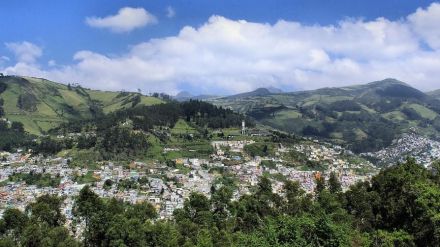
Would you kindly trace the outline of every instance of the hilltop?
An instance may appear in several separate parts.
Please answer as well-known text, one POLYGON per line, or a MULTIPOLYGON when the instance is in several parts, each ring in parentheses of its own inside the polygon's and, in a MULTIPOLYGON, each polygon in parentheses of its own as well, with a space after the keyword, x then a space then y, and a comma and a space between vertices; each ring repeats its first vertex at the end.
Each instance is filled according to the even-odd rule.
POLYGON ((347 147, 357 152, 364 152, 378 150, 389 145, 393 140, 410 128, 414 128, 421 134, 435 138, 439 138, 440 124, 440 100, 433 94, 426 94, 414 88, 403 82, 393 79, 386 79, 381 81, 377 81, 366 84, 344 87, 324 88, 315 90, 284 93, 271 93, 267 90, 258 89, 252 92, 211 100, 212 103, 244 113, 254 118, 261 123, 281 130, 306 136, 322 138, 347 147))
POLYGON ((130 108, 136 105, 151 105, 164 102, 156 97, 148 97, 138 93, 101 91, 84 88, 79 85, 67 85, 39 78, 30 77, 8 76, 2 76, 0 79, 0 95, 4 102, 3 109, 6 118, 12 121, 18 121, 23 123, 26 130, 33 134, 41 134, 62 123, 72 119, 88 119, 103 114, 126 108, 130 108))

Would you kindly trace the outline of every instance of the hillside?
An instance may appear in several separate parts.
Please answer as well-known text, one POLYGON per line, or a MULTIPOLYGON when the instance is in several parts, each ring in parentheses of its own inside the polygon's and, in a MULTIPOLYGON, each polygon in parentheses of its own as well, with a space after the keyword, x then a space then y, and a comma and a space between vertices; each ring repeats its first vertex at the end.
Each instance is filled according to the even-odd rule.
POLYGON ((427 93, 427 94, 440 100, 440 89, 433 91, 427 93))
POLYGON ((272 94, 272 93, 269 89, 265 88, 259 88, 253 91, 239 94, 238 94, 225 97, 227 99, 242 99, 252 97, 264 96, 272 94))
POLYGON ((307 136, 324 138, 338 144, 344 145, 357 152, 373 151, 388 146, 392 140, 412 127, 416 127, 418 132, 435 138, 439 138, 440 124, 440 100, 411 87, 404 83, 394 79, 386 79, 366 84, 337 88, 324 88, 316 90, 276 94, 267 93, 263 94, 248 93, 212 100, 211 102, 220 106, 230 108, 253 117, 261 123, 283 130, 307 136))
POLYGON ((96 90, 86 89, 76 85, 66 85, 38 78, 26 77, 4 76, 0 78, 0 85, 5 89, 0 92, 0 97, 4 102, 3 108, 5 117, 12 121, 18 121, 23 123, 26 130, 31 133, 35 134, 39 134, 59 125, 61 123, 71 119, 86 119, 104 113, 110 112, 124 108, 128 108, 138 104, 149 105, 161 103, 162 100, 152 97, 143 96, 137 93, 100 91, 96 90))

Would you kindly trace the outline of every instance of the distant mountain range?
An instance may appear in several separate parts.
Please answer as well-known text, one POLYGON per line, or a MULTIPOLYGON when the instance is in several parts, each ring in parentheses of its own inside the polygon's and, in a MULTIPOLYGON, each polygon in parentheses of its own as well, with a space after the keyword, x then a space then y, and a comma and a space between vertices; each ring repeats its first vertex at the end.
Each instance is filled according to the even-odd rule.
POLYGON ((172 98, 178 101, 187 101, 192 99, 193 100, 207 100, 217 98, 221 96, 211 95, 193 95, 190 93, 186 91, 181 91, 176 95, 172 98))
POLYGON ((393 139, 405 132, 410 128, 414 129, 421 134, 435 138, 439 138, 440 124, 440 91, 424 93, 403 82, 393 79, 387 79, 362 85, 336 88, 324 88, 315 90, 286 93, 272 93, 268 90, 263 88, 250 92, 211 100, 212 103, 249 115, 261 123, 285 131, 307 136, 322 138, 348 147, 357 152, 374 151, 389 145, 393 139))
POLYGON ((9 120, 22 122, 27 131, 34 134, 40 134, 70 119, 82 119, 91 118, 100 114, 109 112, 124 108, 129 108, 135 105, 141 104, 148 105, 162 103, 162 100, 152 97, 143 96, 138 93, 124 92, 114 92, 93 90, 84 88, 78 85, 67 85, 54 82, 43 79, 30 77, 6 76, 0 76, 0 88, 4 88, 0 93, 0 97, 4 102, 3 108, 5 115, 9 120))
MULTIPOLYGON (((269 87, 267 88, 259 88, 253 91, 234 95, 226 96, 228 98, 238 98, 245 97, 258 96, 262 96, 272 94, 282 93, 284 92, 280 89, 273 87, 269 87)), ((223 96, 213 95, 194 95, 189 92, 185 91, 181 91, 175 96, 173 98, 178 101, 184 101, 192 99, 195 100, 210 100, 218 98, 220 98, 223 96)))

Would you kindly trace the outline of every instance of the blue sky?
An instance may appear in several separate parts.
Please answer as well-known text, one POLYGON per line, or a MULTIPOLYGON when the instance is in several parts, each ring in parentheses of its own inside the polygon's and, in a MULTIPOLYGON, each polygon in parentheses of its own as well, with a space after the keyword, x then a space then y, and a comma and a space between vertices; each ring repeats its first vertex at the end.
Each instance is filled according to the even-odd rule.
POLYGON ((440 5, 431 1, 336 1, 332 0, 278 1, 139 1, 101 0, 97 1, 77 0, 3 1, 0 11, 2 18, 0 41, 0 70, 8 74, 19 74, 44 77, 63 82, 77 82, 92 88, 115 90, 140 88, 144 91, 167 91, 171 93, 187 89, 195 93, 234 93, 271 85, 287 90, 310 89, 325 86, 337 86, 366 82, 384 77, 396 77, 424 90, 440 88, 440 83, 432 80, 439 69, 439 31, 434 30, 432 23, 440 18, 440 5), (128 8, 127 16, 139 15, 133 22, 118 25, 118 21, 125 21, 122 15, 111 22, 105 18, 118 15, 123 8, 128 8), (428 68, 417 70, 411 63, 428 64, 428 68), (368 38, 379 39, 376 44, 362 44, 368 38), (322 34, 327 44, 319 43, 322 34), (339 47, 337 43, 343 43, 344 48, 339 47), (262 39, 261 44, 254 39, 262 39))

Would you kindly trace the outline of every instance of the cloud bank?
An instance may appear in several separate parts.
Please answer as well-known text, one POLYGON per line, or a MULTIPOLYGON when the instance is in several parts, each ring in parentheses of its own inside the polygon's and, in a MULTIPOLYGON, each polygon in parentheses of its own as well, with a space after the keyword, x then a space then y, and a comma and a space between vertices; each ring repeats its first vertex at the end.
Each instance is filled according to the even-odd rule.
POLYGON ((137 8, 125 7, 120 9, 116 15, 104 17, 105 18, 93 17, 87 17, 85 21, 90 27, 109 29, 114 32, 118 33, 129 32, 135 29, 143 27, 147 25, 157 23, 157 18, 144 9, 142 8, 137 8))
POLYGON ((331 86, 341 86, 372 81, 392 77, 402 80, 422 90, 440 89, 440 30, 436 25, 440 20, 440 4, 435 3, 425 9, 419 9, 407 17, 395 22, 382 17, 372 21, 353 19, 342 20, 337 25, 305 25, 298 22, 280 20, 274 24, 258 23, 241 20, 233 20, 220 16, 213 16, 205 23, 199 27, 186 26, 175 36, 150 40, 130 47, 125 53, 114 56, 88 51, 79 51, 74 55, 72 64, 45 69, 41 68, 30 59, 20 59, 16 65, 0 69, 9 74, 18 74, 38 76, 64 82, 78 82, 85 86, 93 88, 112 90, 134 90, 140 87, 144 92, 163 91, 173 94, 185 87, 196 88, 202 93, 234 93, 246 91, 265 86, 272 86, 290 89, 312 89, 331 86))
POLYGON ((6 43, 5 42, 5 46, 14 53, 15 57, 18 62, 29 63, 34 63, 38 57, 39 58, 42 54, 42 48, 34 44, 24 41, 26 42, 6 43))

